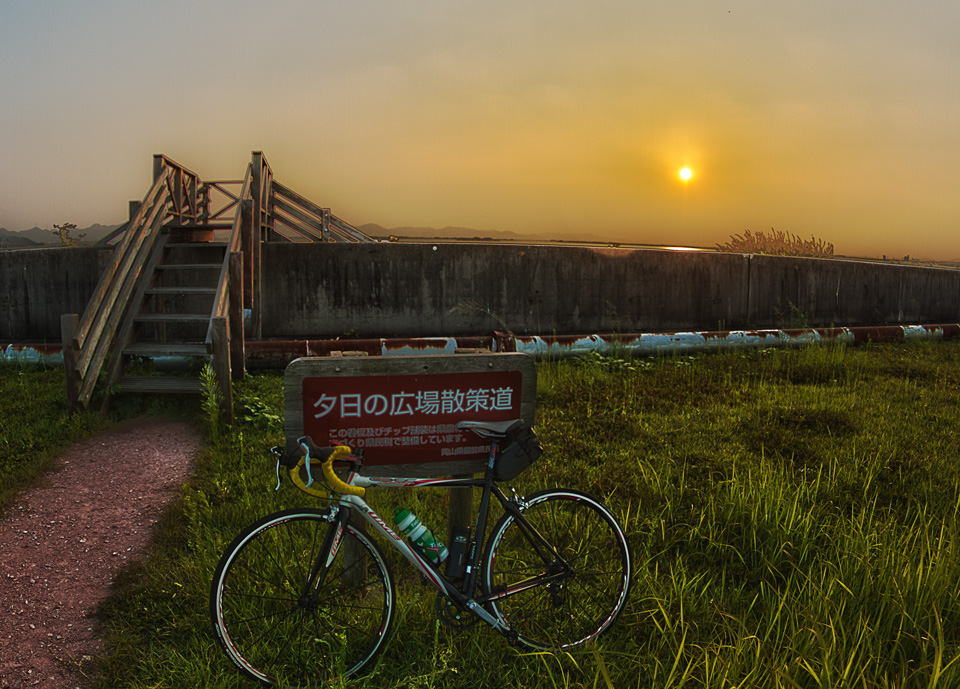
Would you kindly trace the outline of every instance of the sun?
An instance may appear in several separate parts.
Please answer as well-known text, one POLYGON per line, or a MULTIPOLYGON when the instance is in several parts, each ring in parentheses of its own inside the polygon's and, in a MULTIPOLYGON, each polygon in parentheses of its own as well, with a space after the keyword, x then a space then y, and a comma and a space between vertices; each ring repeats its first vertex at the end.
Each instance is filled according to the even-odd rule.
POLYGON ((689 182, 693 175, 691 169, 687 167, 683 167, 678 174, 680 178, 684 183, 689 182))

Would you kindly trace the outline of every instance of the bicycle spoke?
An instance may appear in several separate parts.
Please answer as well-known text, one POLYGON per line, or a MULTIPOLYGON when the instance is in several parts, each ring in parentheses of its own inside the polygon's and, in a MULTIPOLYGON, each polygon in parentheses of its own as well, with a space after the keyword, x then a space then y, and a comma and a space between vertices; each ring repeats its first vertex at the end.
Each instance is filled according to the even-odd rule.
POLYGON ((546 491, 530 498, 520 517, 506 516, 495 527, 484 560, 486 587, 488 591, 504 591, 507 595, 495 597, 491 603, 498 615, 518 633, 521 641, 540 648, 563 648, 583 642, 601 633, 622 609, 629 586, 629 552, 621 530, 606 510, 590 497, 575 491, 546 491), (549 549, 540 546, 541 539, 550 545, 549 549))
POLYGON ((301 685, 320 685, 336 676, 354 674, 369 665, 383 646, 393 615, 393 581, 381 552, 369 538, 349 525, 345 527, 343 544, 349 542, 353 551, 361 554, 351 567, 342 547, 321 585, 310 591, 307 579, 318 560, 326 531, 332 527, 324 511, 304 509, 291 510, 263 519, 238 537, 219 563, 211 593, 211 613, 218 638, 227 654, 242 672, 262 682, 301 685))

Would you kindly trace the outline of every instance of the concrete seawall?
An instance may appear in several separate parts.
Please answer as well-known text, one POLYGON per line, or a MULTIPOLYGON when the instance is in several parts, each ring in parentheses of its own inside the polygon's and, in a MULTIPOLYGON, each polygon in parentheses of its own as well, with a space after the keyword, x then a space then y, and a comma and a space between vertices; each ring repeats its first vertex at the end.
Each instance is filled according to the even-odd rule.
MULTIPOLYGON (((263 246, 263 337, 273 339, 459 336, 510 330, 519 335, 648 332, 843 325, 848 326, 959 322, 960 318, 960 272, 948 269, 859 261, 806 259, 718 253, 573 247, 463 244, 277 244, 263 246)), ((61 313, 82 313, 97 283, 99 247, 0 251, 0 342, 59 342, 61 313)))
POLYGON ((637 332, 843 325, 868 325, 955 322, 960 318, 960 271, 857 261, 807 259, 718 253, 571 247, 449 244, 311 245, 272 244, 264 247, 264 336, 293 338, 455 336, 509 329, 517 334, 556 333, 637 332))

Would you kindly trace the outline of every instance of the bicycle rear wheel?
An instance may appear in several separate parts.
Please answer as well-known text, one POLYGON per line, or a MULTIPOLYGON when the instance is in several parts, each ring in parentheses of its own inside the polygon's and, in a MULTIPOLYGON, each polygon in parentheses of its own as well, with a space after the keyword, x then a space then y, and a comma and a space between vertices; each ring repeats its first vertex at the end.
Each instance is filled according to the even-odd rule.
POLYGON ((486 594, 494 596, 491 606, 500 619, 517 633, 521 642, 539 649, 565 649, 589 641, 608 629, 620 614, 627 600, 632 574, 630 552, 623 530, 607 508, 591 496, 576 490, 552 489, 531 495, 521 509, 525 525, 508 512, 497 522, 491 534, 483 561, 483 582, 486 594), (533 585, 533 577, 553 577, 552 582, 533 585), (527 532, 526 525, 533 528, 542 540, 527 532))
POLYGON ((210 612, 217 639, 227 655, 243 674, 264 684, 281 684, 285 686, 319 686, 334 678, 356 674, 368 667, 384 647, 394 614, 395 589, 393 579, 382 551, 364 532, 349 524, 345 527, 340 547, 320 587, 308 580, 317 560, 328 555, 321 552, 326 533, 335 526, 329 522, 329 511, 301 508, 271 514, 246 528, 225 551, 215 571, 210 593, 210 612))

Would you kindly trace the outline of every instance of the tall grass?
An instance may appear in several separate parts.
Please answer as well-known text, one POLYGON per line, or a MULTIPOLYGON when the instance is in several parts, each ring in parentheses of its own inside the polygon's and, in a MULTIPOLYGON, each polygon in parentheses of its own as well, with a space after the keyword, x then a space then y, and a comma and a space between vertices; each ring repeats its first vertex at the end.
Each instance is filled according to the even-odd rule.
POLYGON ((762 231, 753 232, 746 230, 740 235, 734 234, 727 243, 717 245, 717 250, 729 252, 794 256, 816 257, 821 258, 833 256, 834 252, 833 244, 812 236, 810 240, 805 240, 789 232, 779 231, 771 228, 769 235, 762 231))
MULTIPOLYGON (((522 492, 548 486, 575 486, 606 499, 627 529, 637 566, 632 598, 615 628, 596 645, 565 654, 534 653, 512 648, 483 625, 457 634, 436 622, 433 591, 395 559, 400 605, 395 637, 372 675, 349 686, 390 687, 787 687, 960 687, 960 466, 960 343, 943 343, 725 353, 640 361, 605 359, 540 364, 537 426, 547 453, 516 482, 522 492)), ((238 386, 240 422, 204 449, 195 475, 167 517, 148 563, 130 571, 102 615, 109 637, 97 687, 244 686, 215 645, 207 619, 207 588, 220 552, 241 527, 263 513, 310 501, 287 483, 276 493, 273 466, 263 455, 264 447, 280 441, 281 382, 279 376, 256 376, 238 386)), ((377 508, 403 501, 431 525, 445 522, 443 491, 385 491, 370 498, 377 508)))

